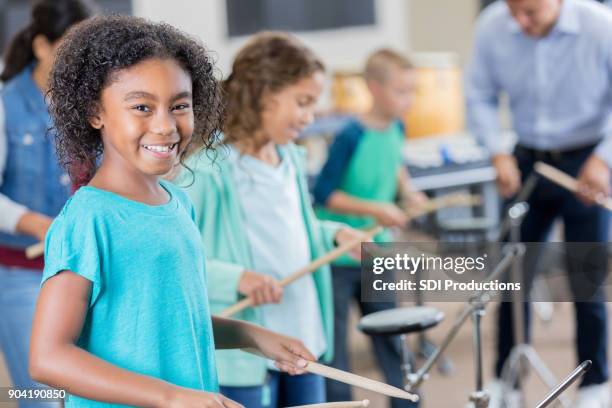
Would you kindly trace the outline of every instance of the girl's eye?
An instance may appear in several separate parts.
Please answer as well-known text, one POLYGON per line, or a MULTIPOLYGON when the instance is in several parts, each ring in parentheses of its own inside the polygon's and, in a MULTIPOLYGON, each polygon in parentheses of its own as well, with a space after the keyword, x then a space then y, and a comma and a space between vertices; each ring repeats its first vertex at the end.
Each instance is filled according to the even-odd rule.
POLYGON ((189 108, 190 106, 190 105, 186 103, 182 103, 182 104, 175 105, 172 109, 173 110, 185 110, 189 108))
POLYGON ((144 112, 147 113, 151 112, 151 110, 148 106, 141 104, 131 107, 134 109, 140 112, 144 112))

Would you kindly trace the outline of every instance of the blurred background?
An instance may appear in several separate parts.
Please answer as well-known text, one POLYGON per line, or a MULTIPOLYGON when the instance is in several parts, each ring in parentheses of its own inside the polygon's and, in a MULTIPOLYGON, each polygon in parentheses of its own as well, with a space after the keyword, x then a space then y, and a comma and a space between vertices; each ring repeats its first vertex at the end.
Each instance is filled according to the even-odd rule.
MULTIPOLYGON (((433 196, 459 190, 480 194, 485 198, 478 207, 444 210, 422 220, 413 229, 403 232, 405 240, 449 240, 462 241, 493 234, 499 225, 500 200, 495 187, 495 172, 486 153, 466 130, 463 84, 463 72, 471 53, 475 22, 480 12, 492 0, 172 0, 96 0, 97 5, 106 13, 126 13, 170 23, 200 38, 217 56, 219 75, 224 76, 229 72, 231 60, 250 34, 264 29, 285 30, 294 33, 322 58, 328 69, 328 85, 319 107, 320 114, 314 124, 307 128, 299 141, 309 151, 309 171, 314 179, 325 160, 329 142, 350 115, 367 110, 371 101, 360 73, 367 55, 378 48, 389 47, 408 55, 416 67, 416 93, 413 106, 405 118, 408 124, 404 157, 415 186, 433 196), (473 221, 470 228, 459 228, 451 221, 466 217, 473 221)), ((434 369, 424 387, 424 407, 464 406, 474 385, 473 376, 471 327, 467 323, 446 354, 447 359, 441 368, 434 369)), ((574 368, 572 308, 570 304, 556 303, 544 307, 535 320, 535 345, 542 357, 559 378, 574 368)), ((30 2, 25 0, 0 0, 0 53, 4 51, 13 34, 28 22, 30 2)), ((357 317, 352 317, 350 344, 355 373, 382 379, 373 362, 373 355, 367 338, 356 329, 357 317)), ((494 335, 494 308, 489 308, 485 317, 483 332, 485 378, 492 375, 494 335)), ((446 314, 446 319, 427 334, 433 343, 439 342, 463 305, 448 303, 435 305, 446 314)), ((535 403, 548 389, 532 375, 528 384, 530 402, 535 403)), ((502 105, 500 113, 504 127, 503 139, 509 148, 514 139, 507 111, 502 105)), ((371 399, 374 407, 387 407, 385 399, 367 392, 357 391, 357 397, 371 399)), ((11 385, 0 355, 0 388, 11 385)), ((409 339, 419 351, 423 339, 409 339)), ((7 403, 0 402, 0 406, 12 407, 7 403)))

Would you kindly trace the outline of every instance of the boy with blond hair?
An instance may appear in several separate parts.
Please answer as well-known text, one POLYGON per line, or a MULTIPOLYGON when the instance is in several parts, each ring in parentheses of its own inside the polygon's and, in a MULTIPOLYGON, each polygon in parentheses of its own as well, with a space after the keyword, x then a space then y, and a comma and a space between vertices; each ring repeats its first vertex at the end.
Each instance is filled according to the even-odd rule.
MULTIPOLYGON (((413 66, 406 57, 390 49, 382 49, 373 53, 367 60, 364 75, 373 103, 368 111, 351 120, 337 135, 329 150, 328 158, 315 185, 314 194, 319 218, 343 222, 355 228, 364 228, 376 223, 389 227, 404 227, 407 221, 406 213, 395 204, 398 197, 408 206, 415 207, 422 205, 426 197, 411 186, 410 178, 403 163, 402 155, 405 133, 401 120, 411 105, 414 89, 414 79, 413 66)), ((347 349, 347 323, 350 300, 356 300, 363 315, 396 307, 393 302, 361 302, 360 287, 360 264, 347 256, 336 261, 332 266, 332 273, 334 296, 334 367, 346 370, 350 370, 347 349)), ((400 369, 399 342, 389 337, 372 337, 379 365, 389 383, 402 388, 402 374, 400 369)), ((350 387, 336 382, 327 382, 328 401, 351 400, 350 387)), ((412 406, 410 402, 394 399, 392 403, 392 408, 402 408, 412 406)), ((374 239, 378 242, 388 242, 391 237, 386 230, 374 239)))

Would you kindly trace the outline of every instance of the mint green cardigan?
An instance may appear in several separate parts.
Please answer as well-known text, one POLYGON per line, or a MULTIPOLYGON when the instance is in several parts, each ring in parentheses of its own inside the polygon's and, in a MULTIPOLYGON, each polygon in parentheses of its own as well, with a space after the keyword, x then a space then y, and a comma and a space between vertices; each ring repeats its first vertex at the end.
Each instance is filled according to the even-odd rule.
MULTIPOLYGON (((205 249, 206 267, 208 278, 208 294, 213 314, 218 313, 241 299, 237 289, 242 272, 246 269, 253 269, 253 260, 245 231, 242 208, 233 179, 233 165, 227 158, 228 152, 220 147, 215 160, 211 160, 204 151, 194 154, 186 163, 194 173, 193 177, 186 169, 176 181, 179 186, 183 187, 192 200, 195 208, 197 225, 201 233, 205 249)), ((334 237, 342 224, 317 219, 313 211, 304 171, 305 155, 303 149, 291 144, 280 148, 294 164, 305 226, 313 259, 327 252, 333 247, 334 237)), ((266 360, 238 350, 217 350, 216 359, 220 385, 228 386, 255 386, 264 384, 267 370, 266 360)), ((314 272, 313 276, 318 295, 327 345, 323 360, 330 361, 333 353, 333 298, 330 269, 327 265, 314 272)), ((250 308, 233 317, 258 324, 262 324, 262 316, 259 308, 250 308)))

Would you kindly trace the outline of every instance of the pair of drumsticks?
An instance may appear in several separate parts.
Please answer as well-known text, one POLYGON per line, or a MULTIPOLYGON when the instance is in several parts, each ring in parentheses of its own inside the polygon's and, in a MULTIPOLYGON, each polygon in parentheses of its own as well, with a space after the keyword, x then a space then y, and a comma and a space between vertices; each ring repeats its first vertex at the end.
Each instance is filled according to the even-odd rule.
MULTIPOLYGON (((415 402, 419 401, 419 396, 387 384, 314 362, 309 361, 304 369, 305 371, 354 386, 372 391, 391 397, 409 400, 415 402)), ((312 273, 324 265, 330 263, 366 240, 370 239, 383 230, 383 226, 374 226, 366 231, 364 236, 356 238, 336 248, 288 276, 280 282, 282 287, 289 285, 302 277, 312 273)), ((417 212, 408 212, 408 218, 412 219, 425 214, 433 212, 445 207, 465 205, 474 205, 480 203, 480 198, 466 194, 451 194, 435 199, 430 200, 417 212)), ((218 316, 229 317, 253 305, 252 298, 246 298, 221 312, 218 316)), ((310 405, 305 407, 325 407, 334 408, 367 407, 370 401, 363 401, 331 403, 310 405)))

